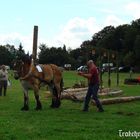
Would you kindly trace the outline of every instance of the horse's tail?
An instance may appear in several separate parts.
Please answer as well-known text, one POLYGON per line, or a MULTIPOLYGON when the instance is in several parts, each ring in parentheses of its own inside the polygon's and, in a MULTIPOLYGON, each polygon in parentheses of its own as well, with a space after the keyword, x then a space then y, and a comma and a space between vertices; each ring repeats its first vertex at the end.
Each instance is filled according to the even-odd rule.
POLYGON ((63 78, 61 78, 60 85, 61 92, 63 92, 64 82, 63 83, 63 78))

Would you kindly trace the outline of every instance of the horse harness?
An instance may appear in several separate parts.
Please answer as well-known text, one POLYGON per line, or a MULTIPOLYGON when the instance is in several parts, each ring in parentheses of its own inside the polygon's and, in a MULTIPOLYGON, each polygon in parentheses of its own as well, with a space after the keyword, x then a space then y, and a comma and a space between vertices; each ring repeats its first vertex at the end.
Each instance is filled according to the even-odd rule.
MULTIPOLYGON (((54 76, 51 81, 52 82, 49 82, 43 79, 45 79, 44 65, 40 64, 38 65, 36 65, 35 68, 37 69, 38 73, 41 73, 42 74, 42 78, 33 74, 32 72, 30 75, 30 76, 35 78, 39 80, 40 82, 41 83, 39 84, 44 83, 49 85, 53 83, 54 76), (42 72, 39 72, 36 66, 39 66, 42 70, 42 72)), ((49 64, 49 65, 53 71, 53 69, 52 66, 49 64)))

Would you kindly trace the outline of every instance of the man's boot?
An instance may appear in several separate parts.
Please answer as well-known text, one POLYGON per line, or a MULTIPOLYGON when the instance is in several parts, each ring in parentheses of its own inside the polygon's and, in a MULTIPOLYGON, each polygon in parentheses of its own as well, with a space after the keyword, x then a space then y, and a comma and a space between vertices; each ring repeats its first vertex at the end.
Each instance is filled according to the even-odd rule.
POLYGON ((88 110, 89 106, 85 105, 82 111, 84 112, 88 112, 88 110))

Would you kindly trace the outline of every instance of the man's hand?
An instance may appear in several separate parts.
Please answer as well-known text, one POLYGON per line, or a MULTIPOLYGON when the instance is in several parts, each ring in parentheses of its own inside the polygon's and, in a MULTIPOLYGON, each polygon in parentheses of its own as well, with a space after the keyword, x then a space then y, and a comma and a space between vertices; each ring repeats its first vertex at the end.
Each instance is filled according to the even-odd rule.
POLYGON ((80 71, 81 72, 76 73, 81 76, 84 74, 84 73, 80 71))
POLYGON ((92 74, 88 73, 87 74, 83 72, 78 72, 77 74, 80 76, 82 76, 88 79, 90 79, 92 76, 92 74))

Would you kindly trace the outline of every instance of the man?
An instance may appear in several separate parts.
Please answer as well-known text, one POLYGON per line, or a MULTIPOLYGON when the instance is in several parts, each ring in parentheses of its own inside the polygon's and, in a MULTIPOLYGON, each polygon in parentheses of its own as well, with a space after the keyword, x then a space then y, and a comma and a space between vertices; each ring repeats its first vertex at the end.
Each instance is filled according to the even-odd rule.
POLYGON ((89 105, 89 103, 92 95, 93 100, 94 99, 99 112, 103 112, 104 111, 102 106, 97 96, 99 87, 99 75, 98 70, 95 65, 93 61, 91 60, 90 59, 87 63, 88 69, 88 73, 78 72, 78 75, 82 76, 88 79, 88 90, 85 98, 83 111, 88 111, 89 105))
POLYGON ((0 96, 2 96, 2 91, 4 87, 4 96, 6 96, 7 87, 8 77, 8 73, 5 66, 3 65, 2 64, 0 71, 0 96))

